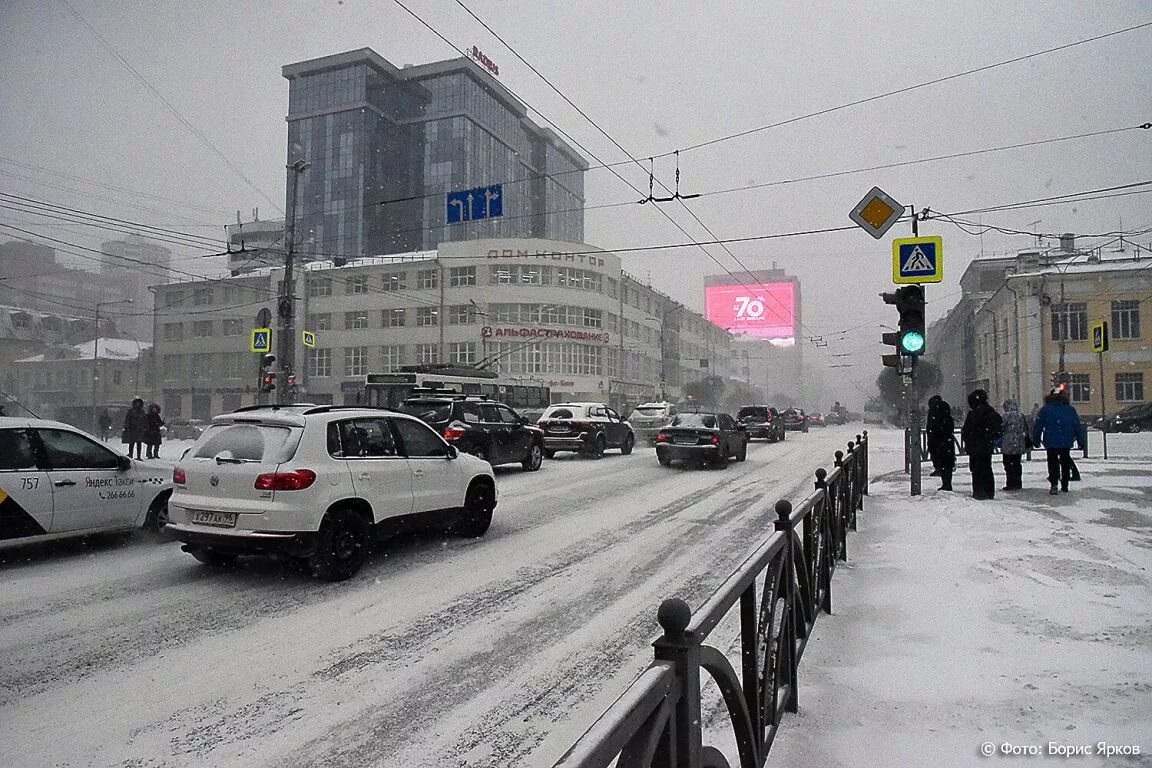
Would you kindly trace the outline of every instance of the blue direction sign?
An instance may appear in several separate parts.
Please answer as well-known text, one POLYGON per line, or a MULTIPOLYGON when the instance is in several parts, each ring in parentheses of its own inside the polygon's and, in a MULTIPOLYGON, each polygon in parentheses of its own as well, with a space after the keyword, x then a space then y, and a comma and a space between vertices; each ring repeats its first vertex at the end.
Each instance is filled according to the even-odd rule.
POLYGON ((502 185, 501 184, 448 193, 446 197, 446 217, 447 223, 452 224, 501 217, 503 200, 502 185))
POLYGON ((942 238, 938 236, 897 239, 893 241, 893 284, 940 283, 943 278, 943 251, 942 238))

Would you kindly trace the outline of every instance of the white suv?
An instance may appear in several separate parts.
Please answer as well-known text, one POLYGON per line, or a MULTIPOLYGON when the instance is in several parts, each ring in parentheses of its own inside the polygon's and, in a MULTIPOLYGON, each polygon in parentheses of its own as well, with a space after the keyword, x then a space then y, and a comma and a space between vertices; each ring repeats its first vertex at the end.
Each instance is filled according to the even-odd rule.
POLYGON ((445 523, 456 534, 476 538, 487 531, 498 498, 492 468, 487 462, 458 452, 418 418, 380 409, 325 406, 252 407, 217 417, 174 468, 175 491, 170 501, 168 532, 185 543, 184 550, 205 563, 227 562, 244 553, 278 553, 307 559, 315 575, 326 580, 346 580, 361 568, 372 540, 407 530, 445 523))

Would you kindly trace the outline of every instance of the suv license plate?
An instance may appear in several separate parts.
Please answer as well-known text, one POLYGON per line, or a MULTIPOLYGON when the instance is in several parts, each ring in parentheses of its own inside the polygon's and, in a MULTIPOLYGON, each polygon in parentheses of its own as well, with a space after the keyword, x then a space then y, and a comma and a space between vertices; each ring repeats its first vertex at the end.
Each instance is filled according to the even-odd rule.
POLYGON ((237 520, 237 513, 208 511, 191 511, 190 516, 190 522, 195 524, 227 528, 235 528, 237 520))

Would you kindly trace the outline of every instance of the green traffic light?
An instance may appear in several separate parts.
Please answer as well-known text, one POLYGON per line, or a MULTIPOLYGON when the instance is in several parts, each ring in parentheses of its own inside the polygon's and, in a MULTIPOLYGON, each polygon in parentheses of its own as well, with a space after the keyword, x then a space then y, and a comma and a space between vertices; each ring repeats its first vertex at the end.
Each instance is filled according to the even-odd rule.
POLYGON ((925 344, 925 339, 923 335, 914 331, 906 332, 901 338, 900 343, 901 350, 908 354, 917 354, 923 351, 925 344))

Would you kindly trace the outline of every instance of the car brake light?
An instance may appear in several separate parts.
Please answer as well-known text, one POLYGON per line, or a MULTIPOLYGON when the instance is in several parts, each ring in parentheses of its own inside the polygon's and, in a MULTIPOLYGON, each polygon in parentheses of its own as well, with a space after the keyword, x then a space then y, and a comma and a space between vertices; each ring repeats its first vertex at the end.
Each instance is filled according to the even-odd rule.
POLYGON ((661 433, 656 436, 656 442, 661 443, 665 443, 668 439, 667 435, 661 433))
POLYGON ((711 443, 714 445, 718 446, 720 442, 719 436, 715 435, 711 437, 711 443))
POLYGON ((288 491, 293 490, 302 490, 311 486, 316 481, 316 473, 308 469, 300 469, 290 472, 283 472, 265 473, 258 476, 253 487, 258 490, 288 491))
POLYGON ((184 469, 177 467, 173 469, 173 474, 172 478, 175 485, 184 486, 186 483, 186 473, 184 469))
POLYGON ((461 439, 465 434, 465 429, 458 427, 447 427, 443 433, 443 437, 449 441, 461 439))

